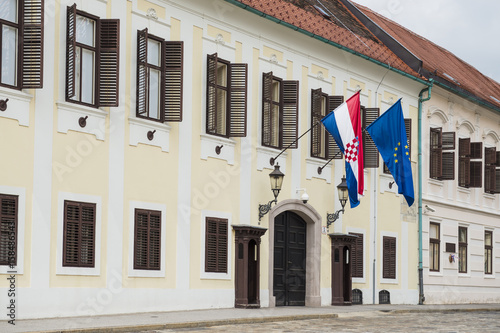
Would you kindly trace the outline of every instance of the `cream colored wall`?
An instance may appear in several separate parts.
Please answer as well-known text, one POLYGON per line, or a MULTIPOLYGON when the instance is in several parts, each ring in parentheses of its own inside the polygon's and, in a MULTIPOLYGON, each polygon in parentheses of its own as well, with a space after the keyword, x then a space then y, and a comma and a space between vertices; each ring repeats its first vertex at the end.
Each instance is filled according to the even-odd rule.
MULTIPOLYGON (((25 222, 24 249, 18 252, 17 256, 24 255, 24 273, 16 277, 16 286, 22 287, 29 287, 32 275, 31 267, 32 234, 31 232, 33 220, 32 215, 33 206, 32 205, 33 181, 34 147, 34 130, 33 121, 35 114, 35 107, 36 91, 30 90, 29 92, 35 97, 28 103, 23 106, 29 109, 30 121, 30 127, 20 126, 18 121, 12 119, 0 118, 0 155, 4 157, 1 164, 2 172, 0 172, 0 185, 7 186, 24 188, 26 192, 25 222)), ((0 279, 0 288, 8 287, 9 283, 6 279, 0 279)))

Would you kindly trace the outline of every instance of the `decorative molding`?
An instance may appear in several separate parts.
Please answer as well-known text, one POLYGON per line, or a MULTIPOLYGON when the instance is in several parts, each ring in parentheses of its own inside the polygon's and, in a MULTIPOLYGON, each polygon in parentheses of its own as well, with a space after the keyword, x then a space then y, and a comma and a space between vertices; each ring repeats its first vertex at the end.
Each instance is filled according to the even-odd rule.
POLYGON ((3 111, 0 112, 0 117, 12 119, 18 121, 19 125, 28 127, 30 120, 30 104, 33 98, 33 96, 22 91, 0 87, 0 99, 8 99, 7 108, 3 111))
POLYGON ((127 120, 129 120, 129 127, 130 131, 129 140, 129 144, 133 146, 138 146, 139 143, 154 146, 160 147, 164 152, 169 152, 169 135, 171 128, 171 126, 163 123, 145 119, 139 118, 131 117, 127 120), (148 132, 152 131, 151 132, 155 131, 153 138, 149 140, 148 132))
POLYGON ((59 101, 56 102, 58 114, 57 116, 58 122, 57 130, 61 133, 66 133, 70 130, 94 135, 96 139, 104 141, 106 132, 106 118, 108 113, 97 108, 93 108, 74 103, 59 101), (81 127, 78 119, 87 117, 85 127, 81 127))
POLYGON ((205 134, 201 134, 201 159, 206 160, 209 158, 207 157, 215 158, 221 160, 225 160, 229 165, 234 165, 235 157, 235 150, 236 142, 235 140, 217 136, 205 134), (216 147, 222 145, 224 149, 220 149, 218 155, 216 147))
MULTIPOLYGON (((257 170, 262 171, 263 169, 267 169, 274 170, 274 166, 270 165, 270 159, 275 157, 279 154, 281 150, 272 148, 266 147, 261 146, 256 148, 257 154, 257 170)), ((286 150, 274 163, 279 163, 281 171, 286 175, 286 162, 288 153, 286 150)))
POLYGON ((158 20, 158 17, 155 9, 153 8, 148 8, 146 16, 151 19, 158 20))
POLYGON ((217 44, 224 45, 225 43, 223 35, 219 33, 219 35, 218 33, 215 39, 215 41, 217 44))

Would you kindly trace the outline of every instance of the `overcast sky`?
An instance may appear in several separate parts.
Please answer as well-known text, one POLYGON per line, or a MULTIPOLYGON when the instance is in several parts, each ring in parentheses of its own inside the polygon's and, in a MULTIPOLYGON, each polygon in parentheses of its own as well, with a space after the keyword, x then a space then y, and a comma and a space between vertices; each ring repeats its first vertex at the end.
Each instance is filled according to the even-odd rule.
POLYGON ((364 5, 446 49, 473 66, 485 75, 490 77, 500 83, 500 0, 494 0, 390 0, 350 0, 364 5))

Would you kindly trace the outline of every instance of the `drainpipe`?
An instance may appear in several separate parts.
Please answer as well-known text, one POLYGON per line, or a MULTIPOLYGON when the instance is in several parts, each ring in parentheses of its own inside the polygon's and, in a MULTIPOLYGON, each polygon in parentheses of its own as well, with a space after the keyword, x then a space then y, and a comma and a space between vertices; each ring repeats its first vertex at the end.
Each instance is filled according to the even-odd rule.
POLYGON ((421 90, 419 94, 418 107, 418 225, 419 241, 418 245, 419 253, 419 265, 418 269, 419 279, 419 305, 423 305, 425 300, 423 284, 423 265, 422 234, 422 114, 423 102, 430 100, 431 96, 431 92, 433 84, 433 80, 431 77, 429 80, 429 86, 421 90), (428 93, 427 98, 423 99, 422 98, 423 93, 427 91, 428 93))

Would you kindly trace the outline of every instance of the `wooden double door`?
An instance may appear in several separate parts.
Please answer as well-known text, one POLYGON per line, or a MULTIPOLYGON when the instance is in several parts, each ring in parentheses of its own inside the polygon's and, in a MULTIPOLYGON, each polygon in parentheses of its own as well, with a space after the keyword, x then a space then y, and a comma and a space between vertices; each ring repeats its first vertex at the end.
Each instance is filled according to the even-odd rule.
POLYGON ((306 223, 301 217, 294 213, 288 211, 282 213, 275 218, 274 223, 274 262, 273 285, 274 294, 276 301, 276 306, 305 306, 306 276, 306 223))

